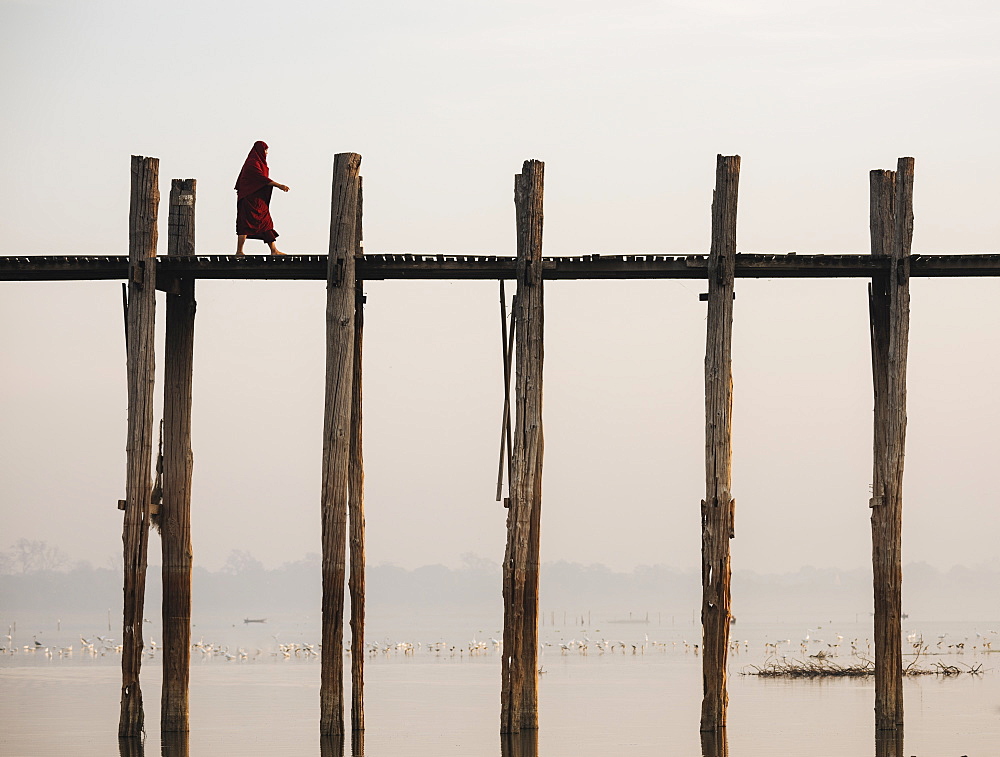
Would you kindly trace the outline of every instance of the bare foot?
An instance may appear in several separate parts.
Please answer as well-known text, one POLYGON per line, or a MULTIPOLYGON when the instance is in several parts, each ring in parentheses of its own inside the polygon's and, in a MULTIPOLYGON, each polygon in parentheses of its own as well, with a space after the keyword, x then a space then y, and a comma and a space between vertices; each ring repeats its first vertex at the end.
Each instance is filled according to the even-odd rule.
POLYGON ((241 251, 238 251, 234 254, 237 256, 244 256, 245 254, 245 253, 241 251))
POLYGON ((275 249, 276 250, 272 250, 271 254, 274 255, 279 255, 283 256, 287 254, 286 253, 279 251, 275 249))

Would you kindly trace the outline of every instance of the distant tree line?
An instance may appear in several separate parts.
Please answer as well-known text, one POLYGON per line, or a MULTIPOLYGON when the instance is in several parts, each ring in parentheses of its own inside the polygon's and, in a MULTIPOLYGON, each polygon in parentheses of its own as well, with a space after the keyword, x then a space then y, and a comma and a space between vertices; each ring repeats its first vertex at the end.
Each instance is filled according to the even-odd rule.
POLYGON ((45 571, 55 571, 64 570, 70 567, 71 561, 61 550, 40 540, 31 540, 22 537, 6 550, 0 553, 0 574, 27 574, 45 571))
MULTIPOLYGON (((540 601, 543 613, 578 613, 591 609, 610 618, 627 618, 632 612, 649 612, 689 619, 701 604, 700 572, 653 565, 622 573, 600 564, 585 565, 562 561, 543 564, 540 601)), ((247 551, 234 550, 219 570, 193 569, 194 614, 260 617, 284 614, 316 614, 321 594, 321 558, 316 554, 269 569, 247 551)), ((4 611, 25 610, 66 613, 120 607, 122 581, 121 568, 95 568, 86 563, 72 563, 62 552, 43 543, 20 539, 1 555, 0 604, 4 611)), ((793 572, 777 575, 735 570, 733 578, 733 610, 739 620, 769 619, 804 614, 864 618, 871 610, 871 573, 864 569, 845 571, 805 567, 793 572)), ((502 612, 500 564, 466 553, 457 569, 435 564, 408 570, 394 565, 369 565, 366 572, 368 606, 408 612, 502 612)), ((1000 570, 993 568, 972 569, 960 566, 942 572, 924 563, 912 563, 904 567, 904 611, 915 617, 942 619, 950 614, 966 618, 1000 619, 1000 597, 994 588, 1000 583, 1000 570)), ((160 606, 159 568, 152 564, 148 572, 146 607, 160 606)))

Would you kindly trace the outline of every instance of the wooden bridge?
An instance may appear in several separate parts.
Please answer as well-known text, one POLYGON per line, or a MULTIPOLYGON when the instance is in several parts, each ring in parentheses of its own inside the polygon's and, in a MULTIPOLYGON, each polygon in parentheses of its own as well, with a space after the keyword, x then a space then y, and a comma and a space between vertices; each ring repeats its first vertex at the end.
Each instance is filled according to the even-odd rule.
MULTIPOLYGON (((326 280, 328 255, 246 256, 225 255, 193 256, 159 256, 157 262, 159 288, 170 291, 164 281, 180 278, 264 280, 326 280)), ((356 276, 361 280, 510 280, 517 279, 517 259, 511 256, 436 254, 367 254, 356 258, 356 276)), ((591 255, 541 258, 542 280, 707 279, 709 256, 701 254, 677 255, 648 254, 634 255, 591 255)), ((866 254, 761 254, 735 253, 735 278, 824 278, 839 277, 868 278, 889 271, 891 261, 866 254)), ((128 277, 129 258, 123 256, 0 256, 0 281, 72 280, 123 280, 128 277)), ((912 277, 979 277, 1000 275, 1000 254, 909 255, 912 277)))
POLYGON ((507 398, 500 468, 509 478, 507 541, 503 577, 504 623, 501 686, 501 733, 537 730, 539 536, 543 448, 542 393, 544 281, 581 279, 697 279, 706 281, 706 491, 702 512, 703 732, 710 743, 724 743, 727 710, 726 669, 730 621, 730 540, 736 535, 731 476, 731 345, 735 278, 806 278, 859 277, 868 279, 874 398, 872 526, 876 657, 875 708, 877 732, 900 733, 903 721, 901 633, 901 527, 910 277, 1000 276, 1000 254, 911 255, 913 158, 900 158, 896 171, 871 171, 871 253, 818 255, 737 253, 736 242, 739 156, 718 156, 710 254, 542 256, 543 163, 527 160, 515 180, 517 255, 362 254, 362 186, 359 154, 343 153, 334 160, 329 254, 276 257, 197 256, 194 247, 195 179, 173 180, 169 196, 168 255, 157 257, 158 159, 132 157, 129 255, 0 257, 0 281, 119 280, 127 281, 128 405, 127 481, 124 508, 124 642, 120 737, 138 736, 144 723, 139 679, 148 530, 157 524, 162 538, 164 657, 161 730, 166 734, 187 732, 191 594, 190 498, 192 463, 190 424, 196 279, 327 280, 327 355, 321 500, 323 596, 320 731, 325 735, 344 734, 344 585, 348 575, 351 598, 351 731, 363 731, 364 599, 364 526, 361 393, 364 281, 390 279, 515 280, 512 332, 504 335, 506 386, 514 378, 514 399, 507 398), (167 292, 164 397, 164 440, 161 487, 152 486, 155 291, 167 292))

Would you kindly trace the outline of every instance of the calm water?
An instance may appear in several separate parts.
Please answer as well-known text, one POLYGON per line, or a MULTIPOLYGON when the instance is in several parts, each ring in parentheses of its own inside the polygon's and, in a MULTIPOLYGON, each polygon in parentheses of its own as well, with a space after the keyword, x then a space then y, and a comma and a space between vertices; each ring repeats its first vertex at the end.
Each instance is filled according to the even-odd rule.
MULTIPOLYGON (((497 731, 499 711, 499 659, 489 639, 494 631, 471 630, 463 640, 455 634, 437 650, 429 645, 447 637, 410 636, 413 654, 394 649, 371 656, 366 671, 366 733, 354 750, 370 757, 452 755, 538 756, 701 755, 703 746, 697 729, 700 703, 700 659, 693 650, 697 629, 654 625, 606 624, 605 630, 544 628, 540 686, 541 727, 536 737, 503 749, 497 731), (469 654, 472 638, 485 641, 485 649, 469 654), (601 639, 624 642, 623 646, 597 645, 601 639)), ((215 628, 211 655, 194 652, 191 684, 191 732, 188 744, 163 746, 162 754, 176 757, 229 754, 337 756, 336 745, 322 749, 317 733, 319 662, 305 651, 285 657, 277 644, 304 644, 309 627, 268 626, 215 628)), ((782 647, 787 658, 802 658, 801 643, 808 633, 808 653, 839 643, 837 661, 848 665, 852 638, 863 647, 869 634, 864 627, 734 626, 734 638, 747 642, 731 657, 728 744, 704 745, 710 754, 743 757, 808 754, 820 757, 856 757, 875 754, 871 679, 767 680, 738 674, 768 657, 765 641, 792 640, 782 647)), ((104 656, 81 655, 79 638, 66 638, 75 643, 72 657, 20 652, 3 658, 0 669, 0 753, 12 756, 119 755, 116 736, 121 660, 112 650, 104 656)), ((906 730, 904 744, 883 745, 878 755, 997 757, 1000 749, 1000 654, 987 653, 975 631, 998 628, 998 624, 936 623, 905 629, 922 636, 936 654, 925 661, 984 665, 983 675, 952 678, 929 676, 905 681, 906 730), (966 643, 962 654, 948 644, 966 643)), ((142 752, 149 756, 161 754, 158 727, 160 671, 158 654, 144 662, 142 682, 148 731, 142 752)), ((397 638, 376 639, 382 647, 393 647, 397 638)))

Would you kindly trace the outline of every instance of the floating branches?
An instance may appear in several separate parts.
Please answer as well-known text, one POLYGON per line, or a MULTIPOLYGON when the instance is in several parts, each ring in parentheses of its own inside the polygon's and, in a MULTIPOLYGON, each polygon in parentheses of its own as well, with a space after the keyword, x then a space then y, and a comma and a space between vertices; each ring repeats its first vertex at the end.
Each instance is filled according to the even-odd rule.
POLYGON ((857 664, 843 665, 836 663, 825 657, 815 657, 805 661, 784 658, 769 661, 760 666, 751 665, 742 671, 742 675, 750 675, 765 678, 802 678, 837 677, 864 677, 873 676, 875 671, 874 661, 868 660, 861 660, 857 664))
MULTIPOLYGON (((740 674, 768 678, 803 678, 808 679, 834 677, 861 678, 874 676, 875 672, 874 660, 858 657, 856 663, 841 665, 823 656, 815 656, 806 661, 783 658, 769 661, 760 666, 750 665, 740 674)), ((944 677, 954 677, 962 674, 979 675, 982 671, 982 663, 959 666, 936 662, 929 667, 921 667, 917 665, 919 656, 903 669, 903 675, 909 677, 933 675, 944 677)))

